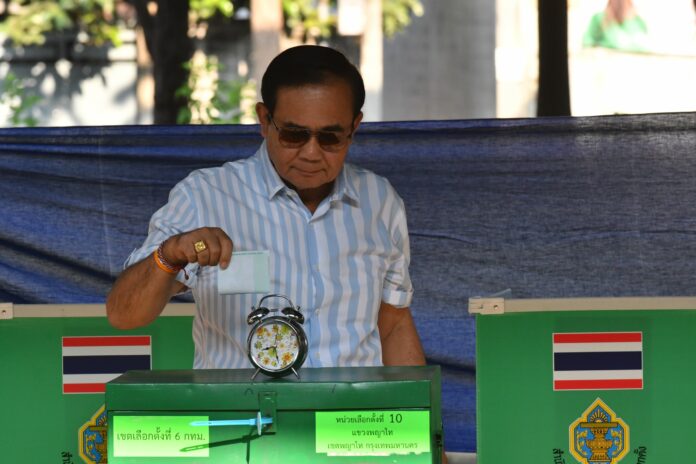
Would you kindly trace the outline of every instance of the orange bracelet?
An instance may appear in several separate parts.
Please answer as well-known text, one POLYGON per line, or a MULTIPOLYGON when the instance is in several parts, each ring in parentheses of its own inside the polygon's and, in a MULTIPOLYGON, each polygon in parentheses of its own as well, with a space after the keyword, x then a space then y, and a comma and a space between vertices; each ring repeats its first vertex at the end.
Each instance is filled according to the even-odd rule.
POLYGON ((188 275, 183 265, 178 267, 171 264, 164 258, 162 251, 164 241, 160 245, 154 253, 153 251, 153 257, 156 264, 160 269, 167 273, 171 275, 176 275, 179 271, 184 270, 185 278, 188 279, 188 275))

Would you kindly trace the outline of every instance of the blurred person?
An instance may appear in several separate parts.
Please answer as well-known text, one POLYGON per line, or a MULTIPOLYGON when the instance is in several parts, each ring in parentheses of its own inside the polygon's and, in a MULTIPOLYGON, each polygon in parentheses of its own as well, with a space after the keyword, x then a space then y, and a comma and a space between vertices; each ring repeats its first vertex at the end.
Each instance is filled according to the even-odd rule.
POLYGON ((601 47, 626 51, 643 52, 648 51, 648 29, 646 23, 638 14, 632 0, 608 0, 604 10, 593 15, 583 38, 583 46, 590 47, 601 47))

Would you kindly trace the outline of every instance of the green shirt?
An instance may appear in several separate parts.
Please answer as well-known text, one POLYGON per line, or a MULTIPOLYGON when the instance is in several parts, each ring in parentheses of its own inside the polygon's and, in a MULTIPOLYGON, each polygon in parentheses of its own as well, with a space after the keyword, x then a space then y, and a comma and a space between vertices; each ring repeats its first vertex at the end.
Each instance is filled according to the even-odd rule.
POLYGON ((638 16, 628 19, 621 23, 604 24, 604 13, 600 12, 593 16, 583 38, 583 45, 590 47, 600 47, 631 51, 647 51, 647 28, 645 22, 638 16))

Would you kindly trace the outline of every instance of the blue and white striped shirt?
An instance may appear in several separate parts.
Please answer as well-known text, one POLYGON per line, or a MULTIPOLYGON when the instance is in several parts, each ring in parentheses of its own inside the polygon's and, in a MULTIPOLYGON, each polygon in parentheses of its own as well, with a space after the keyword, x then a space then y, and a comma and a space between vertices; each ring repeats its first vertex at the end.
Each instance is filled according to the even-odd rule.
MULTIPOLYGON (((408 232, 403 202, 386 179, 366 170, 346 163, 335 183, 333 191, 312 214, 304 205, 297 194, 283 183, 270 161, 264 143, 254 156, 215 168, 194 171, 170 192, 169 202, 152 216, 146 242, 125 261, 127 266, 146 258, 169 236, 203 227, 220 227, 231 237, 235 251, 270 250, 271 292, 285 295, 302 308, 309 345, 306 367, 354 366, 381 366, 381 345, 377 325, 378 313, 381 301, 400 307, 410 306, 413 291, 408 270, 410 256, 408 232)), ((221 295, 217 289, 217 267, 200 267, 195 263, 187 266, 189 279, 185 280, 181 271, 177 279, 192 289, 197 309, 193 325, 193 336, 195 347, 194 368, 236 368, 251 367, 246 350, 246 340, 249 329, 245 318, 263 295, 257 294, 221 295)))

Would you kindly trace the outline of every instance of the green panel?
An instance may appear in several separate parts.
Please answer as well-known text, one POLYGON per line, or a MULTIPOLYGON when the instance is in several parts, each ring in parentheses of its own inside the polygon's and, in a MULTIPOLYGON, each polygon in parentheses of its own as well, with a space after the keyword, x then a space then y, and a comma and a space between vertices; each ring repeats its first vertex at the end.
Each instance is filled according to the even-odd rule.
POLYGON ((693 413, 696 409, 696 311, 642 311, 625 311, 540 312, 477 316, 477 460, 478 464, 560 462, 572 463, 578 461, 569 453, 569 427, 599 397, 629 428, 629 452, 621 462, 646 462, 665 463, 682 461, 693 434, 693 413), (552 334, 562 332, 625 332, 639 331, 643 333, 643 370, 644 388, 639 390, 553 391, 553 359, 552 334))
POLYGON ((81 463, 78 448, 78 431, 104 404, 104 394, 77 394, 63 395, 62 390, 62 336, 152 335, 152 363, 154 369, 184 369, 193 365, 193 344, 191 338, 191 316, 183 317, 162 317, 147 327, 138 330, 120 331, 113 329, 104 318, 18 318, 10 320, 0 320, 0 397, 2 401, 2 410, 0 414, 0 434, 2 445, 2 462, 15 463, 25 462, 40 463, 70 462, 81 463))

